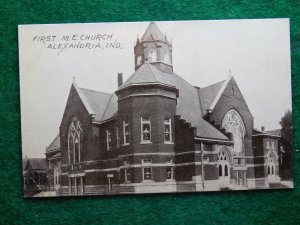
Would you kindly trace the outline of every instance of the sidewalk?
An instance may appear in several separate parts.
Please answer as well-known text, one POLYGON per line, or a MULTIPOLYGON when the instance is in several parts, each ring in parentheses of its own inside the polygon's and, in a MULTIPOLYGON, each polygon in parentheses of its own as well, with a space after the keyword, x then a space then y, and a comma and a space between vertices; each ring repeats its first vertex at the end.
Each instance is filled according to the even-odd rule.
POLYGON ((57 191, 43 191, 45 192, 41 192, 33 196, 34 197, 53 197, 58 196, 56 192, 57 191))

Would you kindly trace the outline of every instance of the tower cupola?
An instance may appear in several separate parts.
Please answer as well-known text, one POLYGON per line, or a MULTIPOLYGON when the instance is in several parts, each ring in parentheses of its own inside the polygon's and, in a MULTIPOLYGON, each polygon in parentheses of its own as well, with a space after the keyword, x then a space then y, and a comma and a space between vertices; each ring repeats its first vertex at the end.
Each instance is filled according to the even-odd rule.
POLYGON ((160 70, 167 73, 173 73, 172 58, 172 44, 168 41, 167 36, 163 34, 154 22, 151 22, 148 27, 144 34, 141 38, 137 38, 137 40, 134 48, 135 60, 135 70, 137 70, 141 65, 145 63, 149 63, 156 67, 160 70))

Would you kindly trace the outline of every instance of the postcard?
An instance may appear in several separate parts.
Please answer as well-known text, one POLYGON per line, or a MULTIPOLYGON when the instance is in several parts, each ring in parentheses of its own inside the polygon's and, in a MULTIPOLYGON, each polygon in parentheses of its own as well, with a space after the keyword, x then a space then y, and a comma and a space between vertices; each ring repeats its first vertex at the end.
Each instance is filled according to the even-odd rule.
POLYGON ((292 105, 289 19, 254 19, 248 20, 180 21, 65 24, 19 25, 19 51, 23 176, 24 197, 42 197, 191 192, 224 191, 293 188, 292 151, 292 105))

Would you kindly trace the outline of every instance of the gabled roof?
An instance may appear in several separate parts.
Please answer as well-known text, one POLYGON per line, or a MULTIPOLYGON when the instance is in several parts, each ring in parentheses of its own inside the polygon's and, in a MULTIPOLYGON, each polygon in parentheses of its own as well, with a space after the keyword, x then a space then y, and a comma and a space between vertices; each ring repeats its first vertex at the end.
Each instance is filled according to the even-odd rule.
POLYGON ((207 114, 206 113, 206 110, 210 109, 211 106, 226 81, 227 80, 222 80, 224 81, 221 81, 203 88, 200 88, 199 90, 201 98, 202 110, 203 115, 207 114))
POLYGON ((28 160, 29 159, 26 158, 22 159, 22 169, 24 170, 28 160))
POLYGON ((53 155, 53 156, 49 158, 49 160, 60 159, 61 157, 61 153, 59 152, 53 155))
POLYGON ((197 89, 178 75, 174 73, 172 74, 165 73, 161 71, 151 64, 149 63, 145 63, 130 77, 119 87, 119 91, 120 90, 133 85, 148 84, 160 84, 175 88, 179 91, 179 96, 177 100, 177 108, 176 114, 181 116, 181 118, 185 120, 195 127, 197 132, 196 136, 208 138, 217 139, 228 140, 228 138, 222 133, 202 118, 202 114, 199 95, 197 89))
POLYGON ((58 134, 53 140, 50 145, 46 148, 46 152, 50 152, 55 150, 59 150, 60 148, 60 135, 58 134))
POLYGON ((281 129, 277 129, 273 130, 265 131, 265 133, 273 135, 281 136, 281 129))
POLYGON ((154 22, 151 22, 145 32, 141 39, 141 42, 146 41, 151 41, 155 40, 156 41, 160 41, 167 42, 166 38, 154 22))
POLYGON ((46 159, 44 158, 28 158, 25 168, 29 162, 33 170, 46 170, 46 159))
MULTIPOLYGON (((230 76, 224 81, 219 82, 214 84, 207 87, 204 87, 202 91, 204 95, 207 95, 209 100, 205 103, 203 105, 203 110, 206 114, 206 110, 208 110, 212 111, 218 102, 220 98, 227 86, 230 80, 234 78, 232 76, 230 73, 230 76), (211 90, 212 94, 208 94, 211 90), (208 108, 205 108, 206 106, 208 108), (205 104, 205 107, 204 106, 205 104)), ((205 102, 205 97, 201 97, 202 101, 205 102)))
POLYGON ((174 73, 174 77, 176 84, 176 88, 179 89, 179 97, 177 101, 177 107, 176 114, 179 115, 188 122, 194 127, 196 128, 196 136, 206 138, 217 139, 228 140, 228 138, 221 132, 205 120, 202 117, 201 107, 200 102, 200 97, 197 89, 178 75, 174 73))
POLYGON ((279 129, 272 130, 266 131, 262 131, 255 129, 253 129, 253 135, 251 136, 258 137, 258 136, 265 137, 271 137, 280 138, 281 136, 281 130, 279 129))
POLYGON ((97 121, 101 121, 103 117, 106 110, 107 106, 110 101, 111 97, 112 99, 112 94, 110 94, 93 90, 86 89, 84 88, 80 88, 87 101, 89 105, 92 109, 93 110, 93 114, 95 114, 95 120, 97 121))
POLYGON ((90 114, 95 116, 95 120, 99 122, 110 118, 117 112, 117 98, 115 94, 111 94, 103 92, 87 89, 78 87, 76 83, 74 82, 73 81, 73 85, 81 99, 84 105, 89 113, 90 114))

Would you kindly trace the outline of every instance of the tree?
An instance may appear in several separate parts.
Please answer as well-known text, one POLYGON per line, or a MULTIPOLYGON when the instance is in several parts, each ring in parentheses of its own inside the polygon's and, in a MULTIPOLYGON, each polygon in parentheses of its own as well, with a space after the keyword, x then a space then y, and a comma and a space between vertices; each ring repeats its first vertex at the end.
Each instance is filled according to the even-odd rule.
POLYGON ((292 124, 292 114, 291 110, 288 109, 285 113, 280 122, 279 122, 281 126, 281 135, 280 144, 281 142, 280 154, 282 158, 280 165, 280 176, 284 179, 289 179, 293 177, 292 155, 292 137, 293 139, 292 132, 293 129, 292 124))

